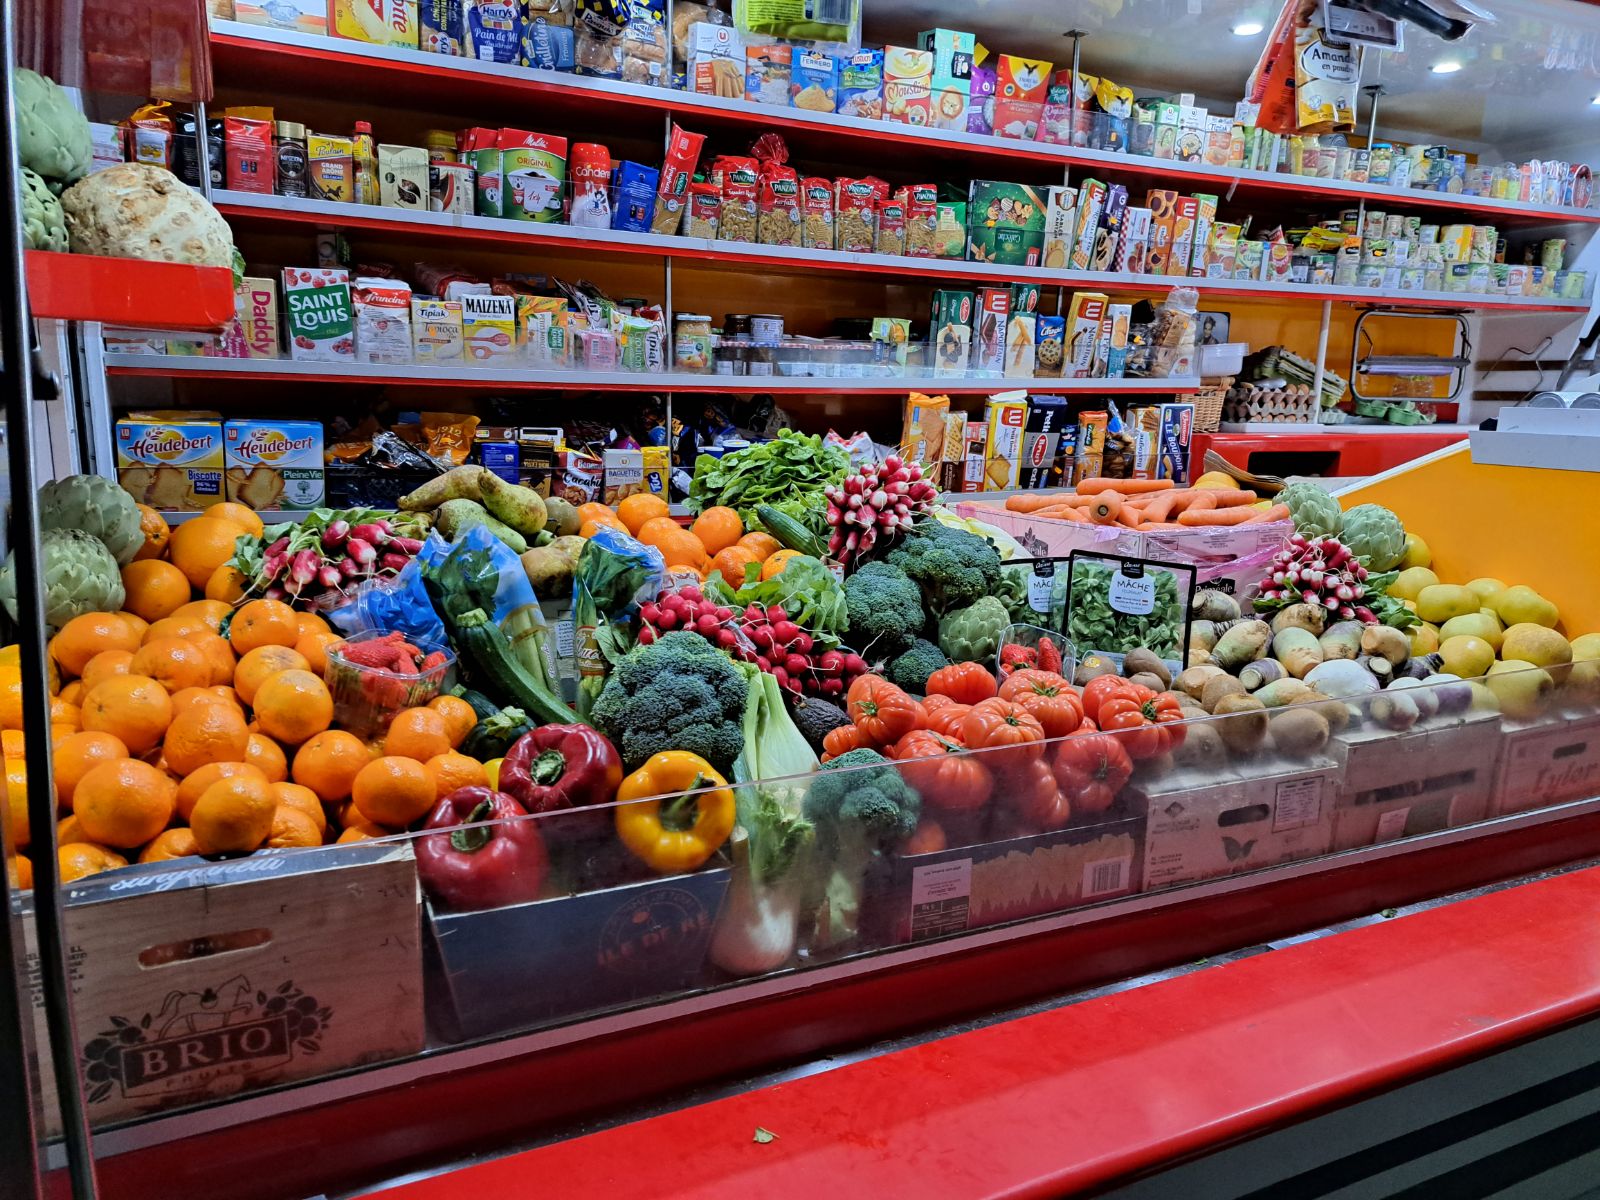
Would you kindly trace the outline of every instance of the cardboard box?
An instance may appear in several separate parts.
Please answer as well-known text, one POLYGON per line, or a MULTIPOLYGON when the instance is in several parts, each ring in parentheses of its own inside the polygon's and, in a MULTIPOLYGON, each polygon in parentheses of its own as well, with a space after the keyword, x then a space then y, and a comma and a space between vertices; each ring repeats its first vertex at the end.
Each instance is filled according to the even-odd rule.
POLYGON ((745 50, 745 74, 744 99, 748 102, 788 107, 792 72, 792 47, 780 44, 746 45, 745 50))
MULTIPOLYGON (((418 886, 412 847, 408 843, 259 852, 243 860, 135 865, 67 884, 63 918, 74 959, 73 1008, 86 1082, 85 1107, 92 1125, 132 1119, 419 1053, 424 1044, 418 886)), ((48 1057, 41 1057, 47 1113, 56 1110, 48 1057)), ((23 899, 30 960, 34 956, 31 896, 23 899)), ((43 1008, 35 995, 34 1016, 39 1044, 44 1045, 43 1008)))
POLYGON ((1032 489, 1059 486, 1060 480, 1056 478, 1057 451, 1063 427, 1068 423, 1068 400, 1062 396, 1030 396, 1027 418, 1024 425, 1018 487, 1032 489))
POLYGON ((790 90, 790 107, 815 112, 832 112, 836 111, 839 86, 839 60, 830 54, 796 49, 792 59, 790 90))
POLYGON ((1340 770, 1335 796, 1334 851, 1345 850, 1473 823, 1486 818, 1495 783, 1501 743, 1498 714, 1470 713, 1464 718, 1435 718, 1403 734, 1375 728, 1348 728, 1329 743, 1328 752, 1340 770))
POLYGON ((931 125, 940 128, 965 130, 967 126, 967 110, 970 97, 973 62, 976 50, 974 34, 942 28, 920 32, 918 36, 919 48, 932 54, 930 109, 931 125))
POLYGON ((1043 231, 1033 231, 1005 225, 990 226, 971 226, 967 232, 967 253, 969 260, 1004 265, 1037 266, 1043 254, 1043 231))
POLYGON ((418 0, 329 0, 334 37, 359 40, 374 44, 417 49, 419 44, 418 0))
POLYGON ((224 455, 221 423, 216 414, 203 415, 190 412, 135 413, 115 423, 115 435, 119 483, 135 500, 164 512, 202 509, 224 500, 224 455))
POLYGON ((1113 379, 1122 378, 1125 371, 1131 323, 1132 304, 1109 304, 1102 328, 1110 330, 1106 339, 1106 359, 1105 376, 1113 379))
POLYGON ((1147 193, 1146 204, 1151 212, 1151 227, 1146 272, 1150 274, 1170 274, 1168 264, 1172 254, 1172 240, 1179 197, 1177 191, 1154 189, 1147 193))
POLYGON ((883 118, 888 121, 917 126, 931 125, 931 91, 934 57, 932 52, 907 47, 885 46, 884 51, 883 84, 883 118))
POLYGON ((1051 268, 1063 268, 1068 267, 1075 242, 1077 189, 1065 186, 1052 186, 1047 188, 1047 211, 1043 246, 1042 265, 1051 268))
POLYGON ((377 147, 380 196, 380 205, 413 211, 429 211, 430 183, 428 152, 425 148, 399 145, 381 144, 377 147))
POLYGON ((707 22, 698 22, 690 27, 688 81, 689 89, 696 93, 727 98, 742 98, 744 94, 745 49, 738 30, 731 25, 718 25, 707 22))
POLYGON ((288 340, 291 359, 299 361, 353 362, 355 358, 354 313, 348 271, 334 268, 284 268, 283 275, 288 340))
POLYGON ((983 490, 1003 490, 1017 487, 1022 457, 1021 449, 1028 408, 1027 393, 1022 390, 995 394, 987 399, 984 414, 985 438, 983 476, 983 490))
POLYGON ((606 449, 603 453, 604 483, 603 502, 613 506, 629 495, 645 492, 643 455, 641 450, 621 449, 606 449))
POLYGON ((1004 287, 979 288, 976 294, 976 314, 977 326, 974 332, 974 352, 971 359, 972 370, 980 373, 998 375, 1003 373, 1006 340, 1010 311, 1010 290, 1004 287))
POLYGON ((1180 197, 1176 201, 1171 229, 1170 253, 1165 268, 1165 275, 1187 275, 1194 244, 1195 230, 1201 207, 1200 198, 1191 196, 1180 197))
POLYGON ((225 486, 228 500, 246 504, 257 511, 284 509, 305 510, 322 506, 325 494, 322 423, 314 421, 295 421, 236 419, 224 423, 225 486))
POLYGON ((280 355, 277 282, 273 279, 245 276, 236 294, 236 315, 243 333, 247 358, 277 359, 280 355))
POLYGON ((1178 770, 1146 787, 1149 817, 1146 831, 1143 882, 1144 891, 1233 874, 1327 854, 1332 844, 1337 767, 1329 760, 1303 764, 1282 763, 1277 769, 1261 762, 1201 770, 1178 770))
POLYGON ((1033 378, 1035 371, 1036 314, 1018 311, 1013 302, 1013 309, 1007 324, 1005 359, 1003 374, 1008 377, 1033 378))
POLYGON ((1506 815, 1593 796, 1600 795, 1600 716, 1568 717, 1553 716, 1540 723, 1515 727, 1509 721, 1505 723, 1500 764, 1489 816, 1506 815))
POLYGON ((837 108, 838 114, 871 120, 879 120, 883 118, 884 80, 884 51, 880 49, 864 49, 842 59, 840 65, 840 79, 837 108))
POLYGON ((1160 421, 1157 439, 1157 462, 1155 478, 1162 479, 1170 478, 1181 483, 1189 478, 1189 467, 1196 406, 1191 402, 1174 402, 1159 405, 1160 421))
POLYGON ((413 360, 418 363, 460 363, 464 356, 464 334, 461 301, 413 298, 411 304, 411 325, 413 344, 413 360))
POLYGON ((484 366, 509 365, 516 351, 517 309, 515 296, 466 294, 462 297, 463 337, 468 364, 484 366))
POLYGON ((1037 378, 1061 378, 1065 364, 1065 317, 1042 313, 1037 319, 1035 329, 1036 335, 1035 372, 1037 378))
POLYGON ((998 55, 995 63, 996 77, 994 101, 993 131, 1000 136, 1032 140, 1036 137, 1043 106, 1048 91, 1053 64, 1047 61, 1026 59, 1011 55, 998 55))
POLYGON ((969 186, 967 217, 969 227, 990 226, 1009 226, 1040 233, 1044 232, 1048 205, 1043 192, 1029 185, 989 180, 973 180, 969 186))
POLYGON ((1105 315, 1108 298, 1105 294, 1093 292, 1073 293, 1066 320, 1065 335, 1065 361, 1064 376, 1070 378, 1089 378, 1091 374, 1101 323, 1105 315))
POLYGON ((976 307, 973 292, 939 289, 933 292, 929 338, 933 359, 934 375, 964 375, 969 367, 976 307))

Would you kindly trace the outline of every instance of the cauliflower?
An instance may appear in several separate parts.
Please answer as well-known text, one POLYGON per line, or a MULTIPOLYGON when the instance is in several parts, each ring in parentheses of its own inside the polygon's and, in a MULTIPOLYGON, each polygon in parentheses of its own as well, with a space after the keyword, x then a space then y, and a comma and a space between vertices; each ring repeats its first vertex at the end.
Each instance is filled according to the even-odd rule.
POLYGON ((125 163, 96 172, 67 189, 61 200, 74 252, 232 268, 234 253, 230 228, 211 204, 165 169, 142 163, 125 163))
POLYGON ((47 179, 70 183, 87 175, 92 159, 92 146, 89 125, 68 94, 52 80, 26 68, 19 68, 14 75, 13 92, 17 113, 19 158, 24 167, 47 179))
POLYGON ((22 170, 23 225, 25 248, 34 250, 65 251, 69 248, 63 213, 59 200, 48 188, 43 178, 25 166, 22 170))

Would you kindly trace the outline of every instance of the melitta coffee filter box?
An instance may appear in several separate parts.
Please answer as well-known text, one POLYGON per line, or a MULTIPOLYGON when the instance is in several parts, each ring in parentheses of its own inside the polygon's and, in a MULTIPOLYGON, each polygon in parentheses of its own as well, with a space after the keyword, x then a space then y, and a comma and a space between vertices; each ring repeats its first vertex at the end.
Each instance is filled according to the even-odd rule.
MULTIPOLYGON (((133 865, 65 885, 63 921, 74 959, 73 1005, 86 1112, 93 1125, 142 1117, 171 1109, 231 1099, 253 1091, 419 1053, 424 1043, 419 888, 411 845, 366 844, 255 853, 247 858, 174 869, 175 863, 133 865)), ((48 1059, 41 1060, 46 1113, 56 1111, 48 1059)), ((31 900, 24 899, 29 958, 34 958, 31 900)), ((35 995, 35 1025, 43 1045, 43 1009, 35 995)))
POLYGON ((307 509, 321 506, 324 496, 323 432, 320 422, 241 420, 230 420, 223 425, 227 499, 249 505, 254 510, 307 509))
POLYGON ((377 44, 417 49, 419 43, 419 21, 417 0, 329 0, 334 36, 377 44))
POLYGON ((135 412, 116 423, 115 434, 119 484, 137 501, 161 511, 199 510, 224 500, 224 457, 221 421, 217 412, 135 412))

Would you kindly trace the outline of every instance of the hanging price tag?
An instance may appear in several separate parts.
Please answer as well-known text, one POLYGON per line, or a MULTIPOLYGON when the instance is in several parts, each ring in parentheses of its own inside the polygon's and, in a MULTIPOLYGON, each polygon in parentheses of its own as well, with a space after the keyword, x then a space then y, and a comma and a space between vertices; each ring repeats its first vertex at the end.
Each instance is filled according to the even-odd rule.
POLYGON ((1145 574, 1142 564, 1124 562, 1110 580, 1108 592, 1108 604, 1116 612, 1132 615, 1145 615, 1153 612, 1156 604, 1156 590, 1154 578, 1145 574))

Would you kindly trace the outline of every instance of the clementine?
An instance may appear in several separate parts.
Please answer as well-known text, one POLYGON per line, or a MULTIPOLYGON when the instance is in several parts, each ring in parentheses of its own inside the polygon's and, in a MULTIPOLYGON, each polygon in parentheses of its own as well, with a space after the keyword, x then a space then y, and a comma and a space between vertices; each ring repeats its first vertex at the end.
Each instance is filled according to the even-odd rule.
POLYGON ((171 693, 189 687, 206 687, 211 685, 213 672, 211 663, 202 649, 186 639, 174 637, 161 637, 147 640, 134 655, 129 667, 129 674, 145 675, 155 679, 171 693))
POLYGON ((236 539, 249 534, 246 528, 234 522, 208 515, 186 521, 173 530, 169 544, 169 557, 187 578, 194 589, 203 590, 217 569, 234 556, 236 539))
POLYGON ((102 845, 80 842, 60 845, 57 852, 59 881, 63 884, 73 882, 91 875, 127 865, 127 859, 102 845))
POLYGON ((307 632, 302 630, 294 648, 307 659, 311 671, 320 676, 325 675, 327 663, 327 649, 342 642, 341 638, 334 633, 315 631, 307 632))
POLYGON ((107 650, 123 650, 133 653, 139 648, 139 637, 135 635, 129 625, 116 614, 95 612, 82 614, 69 620, 50 641, 50 652, 62 671, 74 677, 80 676, 90 659, 107 650))
POLYGON ((293 670, 307 672, 309 665, 305 657, 290 647, 274 645, 266 645, 250 651, 243 656, 236 665, 233 682, 235 689, 246 704, 254 706, 256 693, 264 682, 280 672, 293 670))
POLYGON ((122 568, 121 575, 126 596, 125 601, 126 609, 143 619, 152 622, 171 615, 190 600, 191 586, 181 570, 170 563, 157 559, 135 560, 122 568))
POLYGON ((5 759, 4 764, 8 826, 6 830, 8 841, 7 851, 26 848, 31 842, 31 829, 27 798, 27 769, 25 761, 20 759, 5 759))
POLYGON ((203 854, 252 851, 261 846, 271 832, 276 805, 270 784, 256 774, 240 773, 220 780, 207 787, 195 805, 190 817, 190 824, 197 845, 203 854))
POLYGON ((89 731, 106 732, 118 737, 133 755, 142 755, 158 745, 172 719, 172 707, 169 693, 158 681, 145 675, 129 674, 108 679, 87 693, 82 708, 82 728, 89 731))
MULTIPOLYGON (((78 695, 92 688, 112 677, 132 673, 130 668, 135 655, 125 650, 108 650, 96 655, 85 665, 80 680, 74 681, 81 685, 78 695)), ((70 702, 80 702, 69 696, 62 696, 70 702)))
POLYGON ((167 827, 174 815, 177 786, 172 779, 154 767, 133 758, 102 763, 92 768, 79 780, 74 793, 74 813, 84 830, 94 842, 118 848, 138 847, 151 840, 167 827))
POLYGON ((154 560, 164 558, 170 541, 171 528, 161 513, 149 505, 139 504, 140 528, 145 540, 135 555, 134 561, 154 560))
POLYGON ((757 561, 762 561, 784 547, 771 534, 761 531, 747 533, 740 538, 737 544, 748 548, 755 554, 757 561))
POLYGON ((258 766, 241 761, 235 762, 214 762, 203 766, 183 778, 178 785, 175 798, 178 817, 186 821, 190 820, 194 809, 200 798, 212 784, 231 777, 242 776, 258 779, 264 784, 270 782, 258 766))
POLYGON ((54 746, 52 752, 52 770, 57 799, 61 808, 71 811, 75 790, 84 776, 93 768, 105 762, 129 758, 126 745, 111 734, 100 732, 80 732, 67 736, 54 746))
POLYGON ((712 506, 703 510, 691 525, 690 530, 700 541, 707 553, 713 555, 735 544, 744 532, 742 521, 735 509, 725 506, 712 506))
POLYGON ((412 759, 392 755, 380 758, 367 764, 356 777, 352 791, 352 800, 359 813, 370 821, 396 828, 403 828, 424 815, 433 807, 435 800, 435 785, 421 763, 412 759))
POLYGON ((201 650, 211 668, 211 686, 231 684, 236 667, 236 661, 233 650, 227 640, 212 632, 206 631, 193 634, 187 639, 201 650))
POLYGON ((220 631, 223 622, 233 613, 233 606, 229 603, 213 599, 202 599, 191 601, 172 614, 178 617, 200 620, 214 632, 220 631))
POLYGON ((385 754, 424 762, 453 748, 450 736, 450 728, 443 714, 426 707, 400 710, 393 718, 384 740, 385 754))
POLYGON ((354 735, 344 731, 328 731, 314 736, 300 746, 293 758, 291 773, 293 781, 309 788, 323 801, 330 804, 342 802, 350 797, 355 779, 361 770, 373 760, 367 746, 354 735))
POLYGON ((477 724, 478 718, 471 705, 459 697, 451 695, 440 695, 429 702, 427 707, 444 717, 452 749, 458 747, 466 736, 477 724))
POLYGON ((653 518, 663 518, 669 516, 669 507, 666 501, 656 493, 646 491, 627 496, 617 504, 616 515, 629 532, 637 537, 642 527, 653 518))
POLYGON ((487 786, 488 778, 482 762, 465 755, 452 751, 427 760, 423 766, 433 783, 435 801, 440 800, 462 787, 477 786, 487 786))
POLYGON ((235 604, 242 599, 250 583, 250 578, 234 567, 225 563, 213 572, 204 589, 205 598, 231 604, 235 604))
POLYGON ((275 673, 260 684, 251 703, 262 733, 284 743, 298 745, 314 735, 328 729, 332 722, 333 706, 331 694, 321 678, 307 670, 293 669, 275 673))
POLYGON ((320 800, 314 792, 301 785, 283 782, 275 782, 272 786, 273 796, 278 806, 297 809, 313 821, 320 835, 327 827, 326 813, 320 800))
POLYGON ((229 627, 228 639, 237 654, 242 655, 261 646, 271 645, 293 647, 300 635, 296 611, 282 601, 262 599, 248 602, 235 613, 229 627))
POLYGON ((266 840, 266 847, 276 849, 313 847, 322 845, 322 830, 313 821, 310 816, 296 807, 280 804, 274 810, 269 833, 266 840))
POLYGON ((249 738, 242 713, 234 707, 220 703, 192 704, 174 718, 167 730, 163 743, 168 769, 180 776, 187 776, 208 763, 246 761, 249 738))
POLYGON ((264 523, 256 511, 243 503, 233 502, 225 502, 210 506, 205 511, 205 517, 228 521, 240 526, 253 536, 259 538, 264 534, 264 523))
POLYGON ((260 733, 250 733, 244 760, 260 769, 270 782, 279 783, 288 779, 288 762, 283 749, 272 739, 260 733))
POLYGON ((138 857, 138 862, 144 863, 158 862, 199 855, 200 851, 192 830, 180 827, 164 831, 143 848, 138 857))

